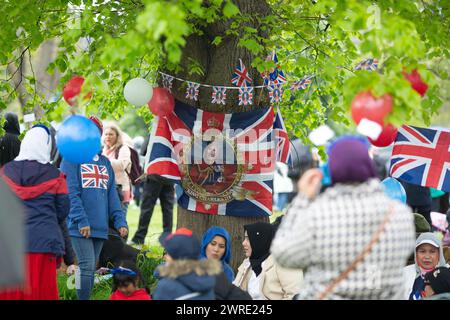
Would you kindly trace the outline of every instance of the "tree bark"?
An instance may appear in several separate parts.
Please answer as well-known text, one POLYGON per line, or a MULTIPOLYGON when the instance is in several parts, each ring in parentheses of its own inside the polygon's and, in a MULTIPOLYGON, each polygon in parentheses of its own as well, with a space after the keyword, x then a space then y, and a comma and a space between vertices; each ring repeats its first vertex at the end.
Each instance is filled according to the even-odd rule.
MULTIPOLYGON (((187 80, 200 83, 227 86, 231 86, 231 77, 240 58, 247 68, 255 86, 262 85, 263 81, 258 71, 250 66, 254 57, 246 48, 238 46, 240 37, 226 35, 225 33, 232 21, 228 20, 214 23, 205 28, 202 35, 195 34, 190 36, 184 49, 180 65, 182 70, 174 76, 187 80), (189 74, 189 64, 194 60, 203 67, 204 75, 189 74), (222 37, 222 42, 217 46, 211 43, 217 35, 222 37)), ((214 225, 224 227, 230 233, 232 240, 232 256, 231 267, 236 271, 245 257, 242 249, 243 233, 244 235, 243 225, 260 221, 270 222, 268 217, 237 217, 205 214, 186 210, 178 206, 178 213, 177 228, 184 227, 191 229, 200 239, 207 229, 214 225)), ((262 89, 254 89, 254 95, 253 106, 238 106, 238 90, 227 90, 226 105, 211 104, 212 88, 200 87, 198 102, 185 99, 186 84, 178 81, 174 81, 172 89, 175 99, 206 111, 225 113, 232 113, 252 110, 269 106, 269 102, 267 92, 261 92, 262 89)), ((263 18, 270 14, 270 6, 263 0, 235 0, 234 2, 239 8, 242 14, 263 18)), ((257 19, 253 19, 246 24, 260 31, 257 19)), ((259 36, 267 38, 267 34, 260 32, 259 36)))

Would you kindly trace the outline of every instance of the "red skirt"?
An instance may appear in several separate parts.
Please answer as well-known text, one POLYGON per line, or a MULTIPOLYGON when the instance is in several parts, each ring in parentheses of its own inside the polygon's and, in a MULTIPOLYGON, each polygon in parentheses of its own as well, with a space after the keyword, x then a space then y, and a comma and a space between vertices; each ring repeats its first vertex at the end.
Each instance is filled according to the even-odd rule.
POLYGON ((0 300, 58 300, 57 277, 57 258, 54 254, 42 253, 26 253, 26 264, 25 268, 26 276, 26 281, 23 287, 9 289, 0 291, 0 300))

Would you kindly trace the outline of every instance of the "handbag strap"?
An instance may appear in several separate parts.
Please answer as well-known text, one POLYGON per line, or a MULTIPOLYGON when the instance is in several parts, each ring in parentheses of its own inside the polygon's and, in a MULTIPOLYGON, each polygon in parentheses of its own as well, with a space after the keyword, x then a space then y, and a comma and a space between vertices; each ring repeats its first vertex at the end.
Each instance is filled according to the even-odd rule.
POLYGON ((377 230, 373 235, 370 241, 363 250, 344 271, 340 273, 340 275, 319 295, 318 299, 323 300, 329 295, 340 282, 347 278, 350 273, 359 265, 372 250, 374 246, 378 241, 381 236, 384 232, 388 223, 391 219, 395 212, 393 204, 391 204, 389 210, 384 219, 377 230))

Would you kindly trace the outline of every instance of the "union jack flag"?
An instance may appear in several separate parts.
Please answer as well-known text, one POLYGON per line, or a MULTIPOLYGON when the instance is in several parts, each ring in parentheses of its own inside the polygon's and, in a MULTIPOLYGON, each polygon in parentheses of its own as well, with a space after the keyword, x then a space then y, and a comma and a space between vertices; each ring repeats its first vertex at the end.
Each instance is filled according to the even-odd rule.
POLYGON ((224 87, 213 86, 212 101, 213 104, 221 104, 225 105, 226 95, 226 88, 224 87))
POLYGON ((239 64, 237 65, 233 74, 233 77, 231 81, 235 86, 239 87, 246 86, 250 86, 253 82, 252 78, 248 75, 248 71, 240 58, 239 60, 239 64))
POLYGON ((245 86, 239 88, 239 104, 237 105, 248 105, 253 104, 253 87, 245 87, 245 86))
POLYGON ((145 167, 145 173, 160 175, 176 182, 178 203, 182 208, 206 214, 238 216, 268 216, 272 214, 273 173, 277 159, 283 161, 289 158, 289 141, 279 113, 275 119, 273 108, 264 108, 250 111, 229 114, 206 112, 177 101, 173 113, 166 117, 155 117, 151 132, 145 167), (221 152, 237 156, 223 162, 206 163, 192 154, 196 144, 199 148, 200 157, 209 150, 221 152), (229 142, 213 146, 211 139, 205 138, 210 130, 222 133, 229 142), (232 196, 226 199, 215 199, 225 190, 230 190, 232 196), (208 201, 204 198, 204 192, 213 197, 208 201), (187 167, 185 159, 191 159, 187 167), (239 169, 238 164, 244 166, 239 169))
POLYGON ((275 133, 276 145, 277 143, 276 150, 276 161, 286 163, 290 165, 292 163, 292 159, 290 149, 290 142, 284 123, 281 113, 280 108, 277 108, 277 111, 273 126, 275 133))
POLYGON ((172 84, 174 77, 169 75, 163 74, 162 75, 163 87, 169 90, 169 92, 171 92, 172 84))
POLYGON ((283 92, 282 85, 283 84, 275 84, 268 87, 270 100, 270 103, 277 103, 281 101, 283 92))
POLYGON ((295 91, 300 89, 305 90, 311 83, 312 76, 307 76, 301 79, 302 80, 296 81, 294 82, 291 87, 291 91, 295 91))
POLYGON ((188 82, 188 85, 186 93, 186 98, 192 100, 196 101, 198 100, 199 88, 200 84, 195 83, 191 82, 188 82))
POLYGON ((264 85, 267 86, 271 86, 275 84, 282 84, 286 82, 287 80, 283 72, 278 64, 278 60, 275 50, 274 52, 273 50, 272 55, 269 55, 268 60, 273 60, 276 65, 270 72, 265 72, 261 74, 264 79, 264 85))
POLYGON ((359 63, 355 68, 355 70, 373 70, 371 71, 377 70, 378 66, 378 60, 376 59, 366 59, 359 63))
POLYGON ((107 189, 109 179, 109 175, 106 166, 93 164, 81 164, 81 170, 82 188, 92 188, 107 189))
POLYGON ((398 134, 392 151, 390 171, 391 176, 413 184, 430 187, 448 192, 450 192, 450 131, 428 129, 404 125, 398 130, 398 134))

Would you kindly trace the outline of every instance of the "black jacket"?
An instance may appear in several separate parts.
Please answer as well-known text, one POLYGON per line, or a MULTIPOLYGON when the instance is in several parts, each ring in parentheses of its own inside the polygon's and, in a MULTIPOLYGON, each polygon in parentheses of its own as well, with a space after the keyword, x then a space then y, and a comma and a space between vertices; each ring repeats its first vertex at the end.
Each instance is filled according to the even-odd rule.
POLYGON ((228 279, 224 272, 222 272, 216 276, 216 281, 214 290, 215 292, 215 296, 216 300, 252 300, 251 296, 247 292, 242 290, 238 287, 232 284, 228 279))
POLYGON ((63 257, 63 258, 65 265, 69 266, 75 263, 76 255, 74 251, 72 246, 70 237, 67 226, 67 225, 65 220, 60 223, 60 225, 61 231, 64 239, 65 249, 65 253, 63 257))
POLYGON ((19 139, 20 132, 20 128, 18 118, 16 114, 10 113, 5 113, 5 123, 3 128, 6 132, 4 136, 0 137, 0 167, 11 161, 19 154, 20 150, 21 141, 19 139))

